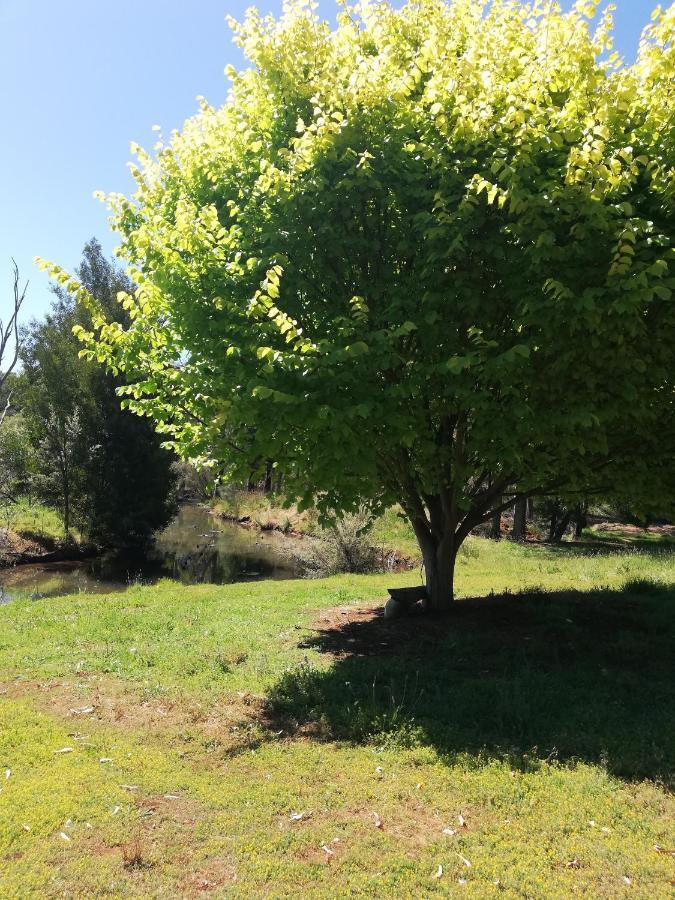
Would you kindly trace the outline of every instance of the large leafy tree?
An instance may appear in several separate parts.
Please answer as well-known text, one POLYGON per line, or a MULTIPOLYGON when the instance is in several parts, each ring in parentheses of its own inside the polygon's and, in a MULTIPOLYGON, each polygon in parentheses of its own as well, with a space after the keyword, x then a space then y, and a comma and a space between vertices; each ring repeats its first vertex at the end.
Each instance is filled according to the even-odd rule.
POLYGON ((127 327, 107 321, 85 290, 56 266, 51 271, 93 311, 93 327, 80 331, 91 356, 127 374, 127 405, 152 419, 185 457, 220 460, 245 477, 251 460, 276 459, 283 467, 286 488, 327 511, 400 502, 411 521, 423 552, 430 604, 441 609, 452 600, 454 556, 470 530, 523 496, 601 490, 626 482, 646 501, 673 480, 673 214, 675 210, 675 7, 656 12, 643 37, 637 61, 628 67, 611 49, 611 14, 592 25, 596 2, 581 2, 564 15, 556 3, 418 0, 398 8, 379 2, 343 9, 333 30, 303 3, 290 3, 279 21, 252 11, 234 31, 252 66, 232 76, 231 96, 220 110, 202 102, 200 112, 152 155, 138 149, 135 197, 110 196, 113 219, 136 288, 120 298, 131 319, 127 327))

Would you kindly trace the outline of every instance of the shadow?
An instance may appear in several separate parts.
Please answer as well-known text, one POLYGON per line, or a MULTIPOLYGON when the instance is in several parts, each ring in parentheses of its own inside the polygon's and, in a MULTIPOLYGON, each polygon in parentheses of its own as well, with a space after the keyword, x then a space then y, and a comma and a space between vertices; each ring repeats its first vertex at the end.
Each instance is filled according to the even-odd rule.
POLYGON ((675 615, 675 587, 637 581, 620 591, 566 592, 514 595, 459 600, 451 615, 436 618, 419 614, 393 621, 385 620, 381 610, 346 607, 325 612, 303 644, 335 658, 328 670, 305 664, 285 674, 268 698, 274 726, 322 738, 391 747, 430 745, 449 760, 463 753, 508 760, 513 767, 530 769, 545 761, 583 761, 603 765, 610 773, 629 780, 653 778, 671 786, 675 765, 675 712, 673 630, 675 615))
POLYGON ((603 538, 594 539, 576 540, 556 542, 544 541, 539 543, 529 542, 525 545, 529 547, 537 545, 554 552, 565 553, 569 555, 592 556, 636 552, 657 557, 675 555, 675 543, 666 540, 660 541, 635 539, 614 541, 603 538))

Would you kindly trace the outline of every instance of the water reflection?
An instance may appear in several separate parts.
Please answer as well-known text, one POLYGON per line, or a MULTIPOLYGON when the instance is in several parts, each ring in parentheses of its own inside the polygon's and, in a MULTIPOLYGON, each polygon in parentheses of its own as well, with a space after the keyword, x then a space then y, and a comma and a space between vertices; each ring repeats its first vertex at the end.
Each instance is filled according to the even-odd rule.
POLYGON ((221 584, 264 578, 289 578, 295 575, 292 561, 283 551, 284 538, 278 535, 263 534, 215 519, 203 508, 196 506, 182 507, 175 521, 158 537, 153 552, 146 557, 110 556, 70 563, 49 563, 41 565, 27 565, 0 571, 0 604, 15 598, 40 598, 75 593, 108 593, 125 589, 132 583, 154 583, 161 578, 172 578, 184 584, 203 583, 221 584))

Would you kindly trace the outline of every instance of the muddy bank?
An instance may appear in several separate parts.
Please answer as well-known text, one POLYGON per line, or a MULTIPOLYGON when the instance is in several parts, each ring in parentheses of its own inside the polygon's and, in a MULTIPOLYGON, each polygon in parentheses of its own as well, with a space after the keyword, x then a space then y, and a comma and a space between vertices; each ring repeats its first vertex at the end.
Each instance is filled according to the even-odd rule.
POLYGON ((18 565, 81 559, 96 552, 96 548, 58 541, 42 535, 27 532, 19 533, 6 529, 0 529, 0 569, 13 567, 18 565))

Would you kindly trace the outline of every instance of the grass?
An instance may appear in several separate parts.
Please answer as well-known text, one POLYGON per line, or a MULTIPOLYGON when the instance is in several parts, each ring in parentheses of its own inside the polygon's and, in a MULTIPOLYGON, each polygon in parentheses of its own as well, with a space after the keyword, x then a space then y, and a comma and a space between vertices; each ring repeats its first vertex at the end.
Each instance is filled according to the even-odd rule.
POLYGON ((584 540, 603 541, 609 541, 635 547, 648 546, 654 546, 671 547, 675 546, 675 535, 670 528, 665 532, 657 528, 627 528, 614 527, 610 529, 604 529, 600 527, 585 529, 583 536, 584 540))
POLYGON ((673 848, 675 721, 672 694, 672 637, 675 555, 656 551, 610 552, 497 544, 472 538, 458 563, 458 609, 446 620, 412 619, 386 623, 372 612, 392 584, 413 584, 418 575, 342 576, 324 580, 185 587, 167 582, 101 598, 82 595, 0 606, 0 856, 0 897, 271 897, 294 896, 668 897, 675 874, 672 855, 654 850, 673 848))
POLYGON ((276 530, 285 533, 314 534, 318 527, 318 513, 312 509, 300 512, 295 504, 283 506, 283 498, 273 494, 265 494, 259 491, 228 490, 213 503, 212 508, 215 514, 228 519, 243 520, 262 530, 276 530))
POLYGON ((6 528, 21 536, 48 543, 54 543, 64 538, 63 524, 57 513, 52 509, 37 502, 32 502, 25 498, 20 498, 16 503, 4 504, 0 509, 0 527, 6 528))

